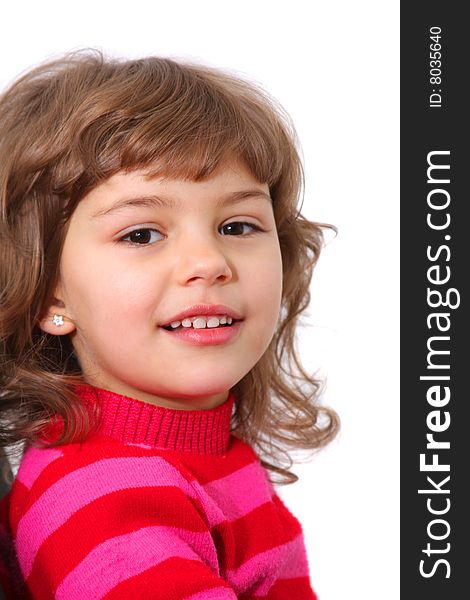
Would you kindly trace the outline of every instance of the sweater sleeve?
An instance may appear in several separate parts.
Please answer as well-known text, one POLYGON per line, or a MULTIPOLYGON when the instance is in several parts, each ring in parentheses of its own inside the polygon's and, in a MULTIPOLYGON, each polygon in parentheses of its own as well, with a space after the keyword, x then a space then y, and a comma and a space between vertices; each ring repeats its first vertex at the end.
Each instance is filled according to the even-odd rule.
POLYGON ((136 456, 105 457, 73 468, 65 468, 63 456, 49 464, 27 489, 31 482, 27 467, 18 476, 12 500, 18 499, 12 510, 12 524, 19 563, 27 588, 33 599, 57 599, 158 600, 235 600, 236 593, 220 575, 217 552, 203 508, 191 483, 176 467, 161 456, 136 456))

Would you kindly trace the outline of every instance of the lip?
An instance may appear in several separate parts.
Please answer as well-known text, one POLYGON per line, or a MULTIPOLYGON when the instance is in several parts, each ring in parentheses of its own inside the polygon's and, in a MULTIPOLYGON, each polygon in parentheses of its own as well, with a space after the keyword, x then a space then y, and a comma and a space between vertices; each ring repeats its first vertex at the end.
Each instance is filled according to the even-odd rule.
POLYGON ((196 304, 176 314, 159 326, 164 327, 175 321, 181 321, 185 318, 196 316, 219 315, 226 315, 237 321, 242 320, 242 316, 236 311, 227 306, 218 304, 217 305, 201 304, 196 304))
POLYGON ((216 328, 194 329, 193 327, 177 329, 170 331, 162 328, 162 331, 169 336, 190 344, 202 346, 217 345, 224 344, 234 339, 239 333, 242 326, 242 321, 237 321, 228 327, 216 328))

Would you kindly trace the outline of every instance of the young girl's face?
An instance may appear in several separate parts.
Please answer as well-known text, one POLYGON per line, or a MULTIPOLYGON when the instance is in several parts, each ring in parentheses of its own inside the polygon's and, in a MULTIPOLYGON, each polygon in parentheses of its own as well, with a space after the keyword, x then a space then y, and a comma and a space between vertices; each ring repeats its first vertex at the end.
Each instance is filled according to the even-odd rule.
POLYGON ((273 335, 279 316, 282 287, 282 266, 279 242, 267 185, 259 183, 245 167, 237 162, 222 166, 211 178, 199 182, 147 177, 144 171, 117 174, 93 190, 81 201, 71 217, 60 263, 60 276, 53 303, 41 326, 53 334, 70 334, 86 381, 90 384, 145 401, 168 407, 186 409, 210 408, 225 402, 230 388, 248 373, 264 353, 273 335), (167 331, 164 327, 178 320, 178 314, 189 308, 191 323, 200 312, 190 307, 201 305, 225 305, 210 311, 214 317, 232 313, 235 317, 231 327, 167 331), (51 322, 53 313, 64 315, 64 326, 58 327, 51 322))

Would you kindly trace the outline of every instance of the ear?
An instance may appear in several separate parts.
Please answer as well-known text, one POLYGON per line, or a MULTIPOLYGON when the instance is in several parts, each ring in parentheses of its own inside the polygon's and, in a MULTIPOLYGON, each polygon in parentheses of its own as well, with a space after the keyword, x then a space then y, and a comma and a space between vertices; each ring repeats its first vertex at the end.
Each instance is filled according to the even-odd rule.
POLYGON ((38 323, 38 325, 42 331, 54 335, 68 335, 77 329, 73 321, 68 314, 65 304, 59 297, 53 296, 45 308, 43 314, 38 323))

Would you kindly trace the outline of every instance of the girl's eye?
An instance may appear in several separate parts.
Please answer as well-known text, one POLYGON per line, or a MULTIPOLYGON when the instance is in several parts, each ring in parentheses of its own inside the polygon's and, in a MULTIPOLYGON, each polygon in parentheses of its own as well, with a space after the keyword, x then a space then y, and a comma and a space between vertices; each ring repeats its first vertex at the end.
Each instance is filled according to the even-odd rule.
POLYGON ((246 231, 246 227, 251 228, 251 231, 246 232, 249 234, 255 231, 261 231, 261 228, 254 224, 246 222, 232 222, 222 226, 221 231, 225 230, 228 232, 223 235, 244 235, 244 231, 246 231))
POLYGON ((159 231, 155 229, 145 228, 140 228, 142 229, 137 229, 130 232, 120 239, 123 241, 127 241, 133 244, 140 245, 147 245, 155 243, 158 239, 158 235, 161 235, 159 231))

